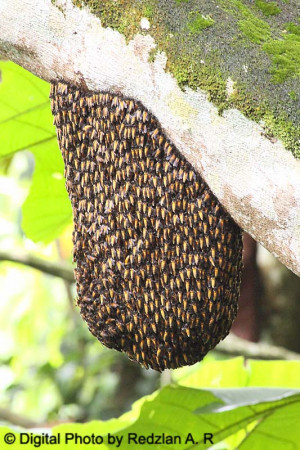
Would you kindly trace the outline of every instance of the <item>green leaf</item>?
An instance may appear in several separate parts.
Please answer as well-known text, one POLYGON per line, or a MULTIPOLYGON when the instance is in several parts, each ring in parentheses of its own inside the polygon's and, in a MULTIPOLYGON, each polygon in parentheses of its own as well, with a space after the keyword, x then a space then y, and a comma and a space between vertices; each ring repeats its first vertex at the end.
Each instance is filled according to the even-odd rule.
POLYGON ((38 78, 12 62, 1 62, 0 67, 2 78, 0 85, 0 137, 1 141, 0 156, 11 154, 24 149, 29 149, 50 142, 56 142, 56 135, 51 114, 49 102, 49 83, 38 78))
MULTIPOLYGON (((90 438, 90 445, 87 441, 84 448, 99 448, 91 441, 91 436, 102 436, 103 440, 102 448, 117 448, 116 439, 121 440, 120 448, 166 449, 177 450, 181 449, 188 450, 200 448, 211 448, 211 442, 205 442, 205 434, 212 433, 213 444, 223 443, 218 448, 261 449, 272 449, 297 448, 300 437, 300 392, 286 389, 238 389, 202 390, 172 385, 165 388, 137 402, 134 406, 132 412, 125 414, 119 419, 113 419, 109 421, 95 421, 85 424, 66 424, 53 427, 52 435, 60 435, 61 441, 59 446, 54 444, 51 448, 68 449, 78 448, 75 442, 75 435, 90 438), (153 436, 164 436, 165 442, 153 443, 153 436), (66 433, 72 433, 74 437, 70 442, 65 442, 66 433), (165 443, 168 435, 171 442, 165 443), (110 445, 108 440, 110 435, 110 445)), ((29 444, 26 448, 35 448, 29 444)))
POLYGON ((0 68, 3 80, 0 84, 0 134, 1 140, 0 157, 11 155, 18 151, 26 149, 31 150, 35 157, 35 170, 31 187, 22 209, 23 217, 22 225, 24 231, 29 238, 36 242, 41 241, 47 243, 59 236, 65 227, 70 223, 72 215, 70 203, 65 186, 63 161, 58 147, 56 135, 50 108, 49 93, 49 83, 38 78, 12 62, 0 62, 0 68))
POLYGON ((271 361, 245 360, 241 357, 220 361, 204 361, 191 367, 180 368, 173 372, 173 379, 183 386, 199 388, 203 387, 208 388, 252 387, 279 387, 300 389, 300 380, 299 376, 300 368, 300 361, 271 361))
POLYGON ((299 402, 295 397, 290 399, 290 403, 286 405, 281 405, 280 409, 271 414, 268 411, 264 416, 263 420, 258 421, 256 428, 253 432, 246 436, 239 448, 240 450, 267 449, 274 449, 279 450, 294 449, 298 448, 300 440, 299 425, 300 427, 300 417, 299 413, 300 407, 299 402))
POLYGON ((249 377, 248 386, 282 387, 300 389, 300 379, 299 375, 300 371, 300 361, 268 361, 248 360, 247 365, 249 369, 249 377))
POLYGON ((173 379, 179 383, 180 385, 199 388, 202 387, 218 388, 237 387, 242 387, 247 386, 248 375, 248 371, 245 367, 244 358, 239 357, 221 361, 204 361, 193 366, 178 369, 173 372, 173 379))
POLYGON ((35 169, 31 188, 30 192, 23 205, 22 210, 23 214, 22 227, 26 235, 34 241, 38 241, 49 242, 57 237, 72 220, 72 210, 65 186, 65 181, 63 173, 63 160, 56 143, 48 144, 47 152, 34 150, 35 162, 35 169))

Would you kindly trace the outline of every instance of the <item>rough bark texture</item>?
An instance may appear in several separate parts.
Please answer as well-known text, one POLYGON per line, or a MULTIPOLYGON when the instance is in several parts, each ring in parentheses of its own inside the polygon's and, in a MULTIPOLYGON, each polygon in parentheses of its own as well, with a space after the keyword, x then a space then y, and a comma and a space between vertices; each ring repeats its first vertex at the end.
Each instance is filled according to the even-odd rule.
MULTIPOLYGON (((180 2, 140 2, 141 9, 134 9, 135 1, 121 2, 87 2, 102 19, 102 27, 100 20, 86 9, 79 9, 69 0, 53 3, 49 0, 13 0, 0 3, 1 26, 0 31, 0 55, 14 61, 47 81, 61 79, 94 90, 109 90, 140 101, 156 116, 166 134, 181 152, 202 175, 221 202, 239 225, 274 254, 288 267, 299 275, 300 270, 300 163, 285 148, 290 147, 296 156, 299 151, 299 136, 295 135, 299 115, 297 102, 284 101, 286 90, 290 98, 299 95, 299 77, 297 61, 298 41, 292 37, 298 34, 297 27, 289 40, 292 50, 293 72, 280 72, 281 83, 274 84, 276 62, 273 54, 264 70, 266 83, 270 83, 278 102, 269 108, 263 117, 255 113, 252 118, 259 120, 273 114, 272 108, 280 112, 274 124, 279 124, 283 116, 290 127, 289 139, 284 142, 274 138, 269 139, 261 126, 245 117, 245 106, 252 94, 247 92, 241 102, 241 87, 235 88, 235 77, 225 79, 225 91, 218 88, 213 95, 211 88, 198 80, 199 68, 195 61, 194 48, 209 48, 209 38, 204 33, 213 33, 214 25, 203 24, 197 12, 203 2, 184 2, 187 9, 178 10, 179 24, 186 23, 185 35, 199 44, 186 49, 182 73, 167 46, 162 48, 161 39, 175 48, 172 38, 178 32, 168 12, 168 6, 183 8, 180 2), (220 115, 218 109, 224 109, 232 105, 241 109, 227 109, 220 115), (198 87, 207 88, 208 95, 202 91, 198 87), (157 22, 160 13, 164 20, 157 22)), ((246 2, 231 0, 225 8, 222 2, 212 3, 234 19, 239 32, 245 35, 249 51, 256 45, 264 45, 264 53, 270 54, 268 45, 275 39, 271 22, 276 20, 265 19, 267 31, 263 31, 262 22, 257 21, 261 12, 256 16, 246 2), (265 36, 261 44, 259 36, 265 36)), ((251 105, 251 109, 263 108, 271 94, 263 96, 265 91, 256 81, 259 102, 251 105)), ((178 60, 183 61, 184 44, 177 52, 178 60)), ((176 42, 184 41, 182 31, 176 37, 176 42)), ((207 69, 203 69, 203 79, 209 79, 207 69)), ((247 63, 244 70, 242 60, 240 69, 247 73, 247 63)), ((288 24, 293 23, 291 17, 285 17, 288 24)), ((278 135, 283 136, 282 128, 277 128, 278 135)), ((242 79, 246 86, 250 86, 250 81, 242 79)), ((291 15, 291 4, 285 10, 291 15)), ((208 68, 205 59, 199 63, 208 68)), ((291 2, 295 12, 298 4, 291 2)), ((234 38, 238 41, 244 37, 238 35, 234 38)), ((218 82, 223 85, 221 77, 218 82)))

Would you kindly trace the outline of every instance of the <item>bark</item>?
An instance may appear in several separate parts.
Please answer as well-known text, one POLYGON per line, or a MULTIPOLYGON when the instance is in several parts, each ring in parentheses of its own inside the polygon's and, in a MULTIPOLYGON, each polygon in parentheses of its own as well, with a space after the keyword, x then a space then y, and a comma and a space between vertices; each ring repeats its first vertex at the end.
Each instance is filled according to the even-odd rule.
MULTIPOLYGON (((158 38, 158 26, 151 28, 151 20, 138 22, 138 31, 131 25, 139 15, 134 10, 127 20, 127 27, 132 34, 125 37, 120 26, 115 26, 119 31, 101 25, 100 19, 87 10, 75 7, 71 0, 56 2, 49 0, 13 0, 0 2, 1 25, 0 30, 0 55, 21 65, 47 81, 62 79, 92 90, 109 90, 140 101, 156 116, 166 134, 179 150, 203 176, 214 193, 239 225, 276 256, 296 274, 300 275, 300 164, 278 139, 268 139, 261 126, 247 118, 238 109, 228 109, 219 115, 217 108, 209 101, 205 92, 189 87, 181 89, 178 74, 172 73, 166 51, 158 51, 152 59, 151 52, 156 46, 158 38)), ((226 93, 230 97, 234 88, 229 78, 226 93)), ((241 19, 245 21, 245 12, 241 11, 241 19)), ((275 92, 281 92, 282 87, 275 87, 275 92)), ((167 5, 175 2, 157 2, 167 5)), ((202 34, 197 38, 201 45, 202 34)))

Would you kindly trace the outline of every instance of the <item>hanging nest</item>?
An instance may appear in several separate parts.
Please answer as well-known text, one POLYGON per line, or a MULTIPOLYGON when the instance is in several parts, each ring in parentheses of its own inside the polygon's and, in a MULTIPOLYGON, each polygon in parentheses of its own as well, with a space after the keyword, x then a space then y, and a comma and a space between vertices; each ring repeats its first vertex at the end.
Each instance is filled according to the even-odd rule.
POLYGON ((73 236, 76 285, 80 311, 92 334, 105 346, 127 353, 129 358, 158 371, 193 364, 203 358, 228 332, 236 315, 241 274, 242 239, 240 230, 210 190, 205 182, 165 136, 154 116, 138 102, 108 93, 84 92, 62 81, 51 85, 51 102, 58 139, 65 165, 66 185, 73 208, 74 228, 73 236))

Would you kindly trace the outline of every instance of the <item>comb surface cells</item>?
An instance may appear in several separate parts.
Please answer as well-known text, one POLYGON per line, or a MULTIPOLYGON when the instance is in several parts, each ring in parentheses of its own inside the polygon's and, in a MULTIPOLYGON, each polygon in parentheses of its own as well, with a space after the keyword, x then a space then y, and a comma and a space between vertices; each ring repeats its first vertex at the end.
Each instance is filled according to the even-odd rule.
POLYGON ((158 371, 196 363, 227 334, 236 315, 241 272, 242 239, 241 232, 199 175, 164 135, 156 118, 138 102, 108 93, 85 92, 62 81, 51 85, 51 105, 59 143, 65 165, 66 185, 73 208, 74 229, 73 234, 76 285, 80 311, 90 330, 105 346, 128 353, 129 358, 158 371))

